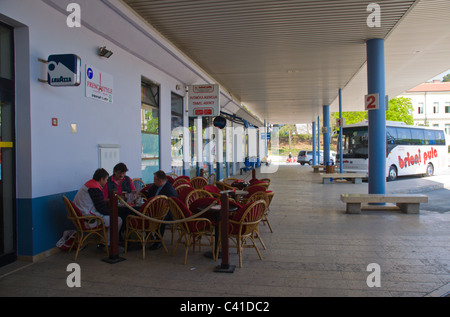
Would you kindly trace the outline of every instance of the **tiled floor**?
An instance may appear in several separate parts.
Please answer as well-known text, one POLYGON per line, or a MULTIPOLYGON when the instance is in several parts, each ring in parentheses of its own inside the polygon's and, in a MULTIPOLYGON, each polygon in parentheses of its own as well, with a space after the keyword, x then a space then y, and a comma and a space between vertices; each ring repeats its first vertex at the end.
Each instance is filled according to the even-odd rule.
MULTIPOLYGON (((304 296, 443 296, 450 291, 450 214, 422 210, 420 215, 408 215, 390 211, 366 211, 359 215, 349 215, 345 213, 345 205, 339 199, 341 193, 367 193, 367 184, 339 184, 323 185, 308 166, 292 165, 279 166, 277 173, 256 175, 273 179, 270 188, 276 193, 271 206, 270 219, 274 232, 270 233, 267 226, 259 228, 268 250, 261 250, 264 259, 260 261, 255 251, 250 249, 244 251, 243 268, 237 267, 233 274, 215 273, 214 268, 220 264, 204 257, 202 253, 190 251, 187 264, 183 265, 184 250, 180 246, 174 256, 166 254, 163 249, 146 252, 146 260, 142 260, 140 249, 124 255, 125 261, 113 265, 100 261, 106 254, 92 245, 81 251, 77 262, 81 268, 81 288, 71 288, 67 287, 67 265, 73 262, 74 253, 68 254, 62 252, 33 264, 17 262, 0 270, 0 296, 170 296, 174 297, 241 296, 297 297, 304 296), (368 287, 367 280, 372 271, 368 272, 367 268, 373 262, 380 266, 380 287, 368 287)), ((387 192, 419 191, 425 187, 442 186, 445 178, 414 178, 387 183, 387 192)), ((238 264, 238 258, 233 248, 230 255, 231 264, 238 264)), ((166 232, 166 239, 171 253, 170 232, 166 232)))

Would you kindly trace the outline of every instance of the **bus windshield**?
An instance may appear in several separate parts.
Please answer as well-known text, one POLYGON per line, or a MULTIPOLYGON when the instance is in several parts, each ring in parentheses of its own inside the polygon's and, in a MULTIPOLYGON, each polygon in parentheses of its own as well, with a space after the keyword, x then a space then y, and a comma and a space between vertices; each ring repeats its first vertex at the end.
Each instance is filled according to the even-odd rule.
POLYGON ((368 131, 367 127, 355 127, 353 128, 345 128, 343 132, 343 158, 368 158, 368 131))

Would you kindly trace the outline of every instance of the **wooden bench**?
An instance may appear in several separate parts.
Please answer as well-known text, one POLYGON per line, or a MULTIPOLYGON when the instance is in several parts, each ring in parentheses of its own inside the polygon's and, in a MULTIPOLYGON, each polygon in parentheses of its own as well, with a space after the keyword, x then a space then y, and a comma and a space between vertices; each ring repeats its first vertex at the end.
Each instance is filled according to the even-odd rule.
MULTIPOLYGON (((361 207, 362 203, 368 204, 370 203, 377 204, 377 203, 381 204, 388 203, 395 204, 403 213, 412 214, 418 214, 420 210, 420 203, 428 203, 428 196, 420 194, 341 194, 341 201, 347 204, 347 213, 352 214, 361 214, 361 207)), ((380 210, 386 209, 384 205, 370 205, 370 209, 380 210)))
POLYGON ((314 165, 312 166, 314 173, 319 173, 320 169, 324 169, 327 167, 323 165, 314 165))
POLYGON ((328 174, 320 173, 320 177, 322 178, 322 183, 325 184, 330 184, 338 180, 344 179, 345 180, 349 180, 353 183, 356 184, 360 184, 362 183, 362 179, 367 177, 367 175, 363 173, 336 173, 328 174))

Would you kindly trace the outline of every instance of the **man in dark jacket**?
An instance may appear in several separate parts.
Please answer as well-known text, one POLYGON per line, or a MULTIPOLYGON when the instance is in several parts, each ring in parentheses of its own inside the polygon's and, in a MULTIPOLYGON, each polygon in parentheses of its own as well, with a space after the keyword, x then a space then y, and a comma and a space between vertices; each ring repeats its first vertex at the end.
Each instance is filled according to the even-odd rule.
POLYGON ((154 173, 154 183, 148 190, 146 194, 147 198, 150 198, 159 195, 164 195, 168 197, 177 197, 177 193, 173 186, 172 185, 168 180, 166 175, 165 172, 160 170, 154 173))
MULTIPOLYGON (((160 170, 154 173, 154 183, 148 190, 145 194, 148 199, 155 196, 160 195, 164 195, 168 197, 177 197, 177 193, 173 186, 168 180, 165 172, 160 170)), ((155 242, 149 249, 154 250, 158 249, 163 245, 159 242, 155 242)), ((162 238, 165 231, 165 224, 161 224, 160 231, 162 238)), ((170 209, 165 219, 169 221, 173 219, 170 209)))

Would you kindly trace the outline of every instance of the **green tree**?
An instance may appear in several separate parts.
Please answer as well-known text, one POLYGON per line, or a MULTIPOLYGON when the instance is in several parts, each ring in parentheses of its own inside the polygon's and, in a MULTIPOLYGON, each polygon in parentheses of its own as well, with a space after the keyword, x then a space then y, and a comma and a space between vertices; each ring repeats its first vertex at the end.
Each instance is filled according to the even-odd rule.
POLYGON ((450 73, 444 76, 442 81, 445 82, 450 82, 450 73))
POLYGON ((389 109, 386 113, 386 120, 393 121, 400 121, 405 123, 408 125, 414 125, 413 114, 414 109, 410 98, 399 97, 389 100, 389 109))
MULTIPOLYGON (((391 121, 400 121, 410 125, 414 125, 413 116, 413 106, 410 98, 399 97, 389 100, 389 109, 386 113, 386 120, 391 121)), ((368 111, 353 111, 351 112, 343 112, 343 116, 346 125, 358 123, 364 120, 368 120, 368 111)), ((337 117, 339 119, 339 113, 334 113, 331 115, 332 119, 332 124, 336 130, 337 128, 335 125, 337 117)))

